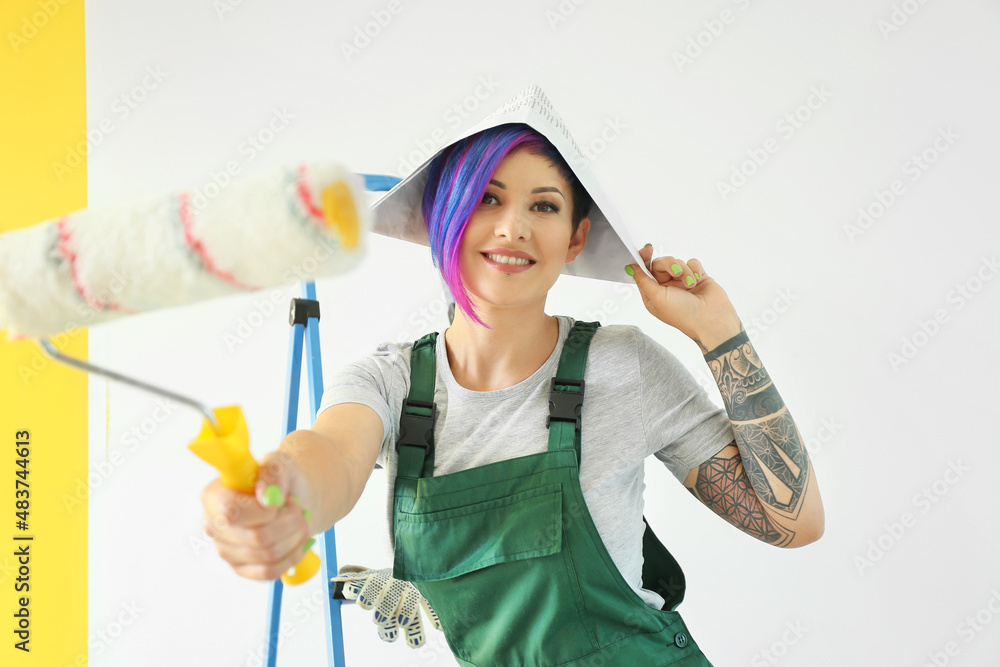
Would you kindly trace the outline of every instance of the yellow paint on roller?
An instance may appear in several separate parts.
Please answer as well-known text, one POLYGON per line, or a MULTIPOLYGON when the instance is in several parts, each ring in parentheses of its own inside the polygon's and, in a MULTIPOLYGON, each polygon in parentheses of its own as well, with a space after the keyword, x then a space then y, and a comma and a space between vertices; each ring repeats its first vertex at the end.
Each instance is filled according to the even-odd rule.
MULTIPOLYGON (((5 640, 0 645, 0 664, 25 666, 84 665, 88 663, 88 528, 87 499, 70 509, 63 503, 88 476, 88 379, 86 374, 49 360, 32 340, 8 342, 6 333, 0 333, 0 381, 3 407, 0 411, 0 475, 5 484, 0 509, 7 520, 0 537, 0 616, 5 620, 5 640), (26 444, 26 468, 18 464, 14 455, 18 431, 27 432, 26 444), (16 528, 16 500, 27 500, 25 529, 16 528), (19 626, 24 626, 27 652, 16 647, 22 640, 19 626), (28 552, 24 562, 14 553, 25 547, 28 552), (28 485, 15 487, 15 479, 28 485), (16 499, 17 490, 28 492, 16 499)), ((85 161, 69 173, 57 174, 52 166, 86 138, 86 108, 84 2, 39 3, 35 0, 7 0, 0 4, 0 25, 4 26, 0 62, 0 145, 4 146, 0 169, 0 232, 18 229, 87 206, 87 166, 85 161)), ((66 353, 85 360, 88 355, 88 332, 79 329, 61 334, 54 342, 66 353)))
POLYGON ((357 204, 347 183, 339 181, 327 187, 322 192, 322 207, 324 216, 328 222, 336 228, 339 233, 344 247, 350 249, 357 247, 360 235, 360 224, 357 209, 357 204))

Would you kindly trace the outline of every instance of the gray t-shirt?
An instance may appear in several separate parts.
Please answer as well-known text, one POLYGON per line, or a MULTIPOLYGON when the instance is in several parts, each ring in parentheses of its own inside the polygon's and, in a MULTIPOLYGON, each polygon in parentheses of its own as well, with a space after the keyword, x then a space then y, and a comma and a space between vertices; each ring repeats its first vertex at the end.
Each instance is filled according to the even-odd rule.
MULTIPOLYGON (((632 325, 600 326, 592 340, 585 372, 586 390, 582 419, 580 480, 585 501, 606 548, 624 578, 648 605, 658 609, 664 604, 660 596, 641 587, 643 516, 644 460, 653 454, 680 480, 735 438, 726 411, 716 406, 683 365, 670 352, 632 325)), ((543 365, 528 378, 511 387, 489 392, 471 391, 457 384, 449 365, 443 335, 437 336, 435 401, 439 410, 435 431, 435 475, 446 474, 502 460, 546 451, 549 434, 546 427, 550 378, 555 376, 562 347, 575 320, 559 315, 559 337, 555 349, 543 365)), ((409 392, 411 343, 385 343, 371 355, 343 367, 326 388, 320 410, 341 403, 359 403, 372 407, 382 420, 384 436, 378 461, 388 473, 387 516, 391 530, 398 424, 402 402, 409 392)))

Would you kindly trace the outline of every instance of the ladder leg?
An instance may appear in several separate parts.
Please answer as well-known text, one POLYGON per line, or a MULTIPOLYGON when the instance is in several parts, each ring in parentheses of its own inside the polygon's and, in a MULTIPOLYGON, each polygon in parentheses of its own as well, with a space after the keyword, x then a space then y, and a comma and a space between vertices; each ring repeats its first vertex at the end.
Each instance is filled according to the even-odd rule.
MULTIPOLYGON (((304 325, 296 324, 291 327, 289 346, 289 359, 286 377, 286 396, 282 438, 295 429, 297 420, 297 409, 298 405, 304 331, 304 325)), ((283 591, 283 582, 279 578, 271 583, 268 599, 267 622, 267 641, 265 645, 265 656, 264 664, 268 667, 276 667, 281 603, 283 591)))
MULTIPOLYGON (((338 571, 335 532, 332 526, 322 536, 319 542, 321 562, 324 564, 321 570, 324 574, 324 608, 328 631, 327 642, 328 664, 334 667, 345 667, 341 610, 342 601, 334 598, 334 584, 329 580, 336 576, 338 571)), ((305 329, 306 341, 306 358, 310 396, 311 418, 315 421, 322 400, 323 388, 319 332, 319 315, 318 309, 308 317, 305 329)), ((315 283, 306 281, 303 285, 303 298, 316 302, 315 283)))

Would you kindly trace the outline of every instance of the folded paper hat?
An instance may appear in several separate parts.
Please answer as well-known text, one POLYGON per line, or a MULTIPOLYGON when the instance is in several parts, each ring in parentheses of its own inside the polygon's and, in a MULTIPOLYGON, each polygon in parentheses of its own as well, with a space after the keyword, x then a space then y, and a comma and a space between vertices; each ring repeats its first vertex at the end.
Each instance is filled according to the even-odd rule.
POLYGON ((589 215, 591 226, 584 250, 573 262, 566 264, 563 274, 620 282, 634 282, 624 271, 625 264, 636 263, 643 267, 631 237, 621 222, 621 218, 596 179, 590 164, 538 85, 531 85, 475 126, 449 141, 373 205, 374 221, 373 231, 384 235, 425 245, 429 245, 421 204, 430 164, 444 149, 462 139, 489 128, 508 123, 525 123, 546 137, 558 150, 593 200, 589 215))

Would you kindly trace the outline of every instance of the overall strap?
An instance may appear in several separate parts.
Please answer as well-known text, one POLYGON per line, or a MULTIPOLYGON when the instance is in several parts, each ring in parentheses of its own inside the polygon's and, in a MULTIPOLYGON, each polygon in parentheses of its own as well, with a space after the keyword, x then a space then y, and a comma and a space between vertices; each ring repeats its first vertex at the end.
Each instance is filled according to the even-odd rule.
POLYGON ((569 333, 562 350, 556 375, 551 381, 549 404, 549 415, 546 421, 549 432, 548 451, 575 448, 578 465, 581 460, 581 436, 582 408, 585 388, 584 375, 590 343, 600 324, 599 322, 576 322, 569 333))
POLYGON ((397 475, 415 478, 433 475, 433 444, 434 430, 437 412, 434 397, 436 370, 435 355, 437 332, 426 335, 414 342, 411 354, 410 387, 408 396, 403 402, 399 426, 399 438, 395 446, 399 455, 397 475))

